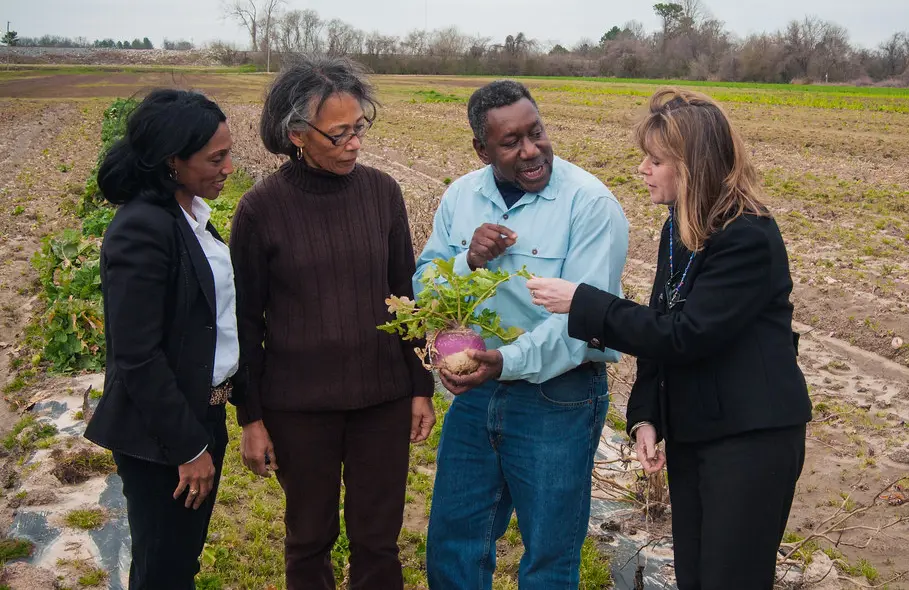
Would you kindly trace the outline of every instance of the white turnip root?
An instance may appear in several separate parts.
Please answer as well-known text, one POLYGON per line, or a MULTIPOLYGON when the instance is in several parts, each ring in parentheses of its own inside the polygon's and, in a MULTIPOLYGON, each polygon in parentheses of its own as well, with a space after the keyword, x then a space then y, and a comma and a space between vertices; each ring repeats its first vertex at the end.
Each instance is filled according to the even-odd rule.
POLYGON ((486 347, 483 338, 473 330, 466 328, 456 328, 441 331, 436 335, 431 345, 433 366, 439 369, 445 369, 456 375, 462 375, 475 372, 479 367, 479 363, 468 356, 467 350, 474 350, 485 351, 486 347))

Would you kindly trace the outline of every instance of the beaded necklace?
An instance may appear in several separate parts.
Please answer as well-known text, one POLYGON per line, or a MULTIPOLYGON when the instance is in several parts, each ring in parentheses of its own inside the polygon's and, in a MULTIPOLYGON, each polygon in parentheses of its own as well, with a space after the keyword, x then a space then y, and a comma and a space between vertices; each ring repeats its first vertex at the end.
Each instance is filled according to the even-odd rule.
MULTIPOLYGON (((670 286, 675 276, 674 263, 674 207, 669 207, 669 256, 670 274, 667 283, 667 287, 670 286)), ((696 255, 696 252, 692 252, 678 284, 672 288, 669 297, 668 304, 669 308, 674 307, 680 301, 680 291, 683 286, 689 270, 696 255)))

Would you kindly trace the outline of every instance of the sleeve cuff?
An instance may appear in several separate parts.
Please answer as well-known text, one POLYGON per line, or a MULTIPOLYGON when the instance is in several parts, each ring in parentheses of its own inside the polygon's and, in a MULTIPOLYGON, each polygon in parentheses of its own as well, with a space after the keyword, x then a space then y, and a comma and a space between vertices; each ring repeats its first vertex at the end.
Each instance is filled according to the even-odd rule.
POLYGON ((201 451, 194 457, 188 461, 186 463, 190 463, 194 461, 200 457, 206 452, 208 445, 205 445, 201 451))
POLYGON ((456 256, 454 260, 454 270, 458 275, 463 276, 469 275, 472 272, 467 261, 467 249, 456 256))
POLYGON ((503 359, 502 372, 499 378, 502 381, 513 381, 523 378, 523 374, 520 371, 520 367, 524 366, 522 350, 512 344, 501 347, 498 349, 503 359))
POLYGON ((257 405, 247 404, 237 405, 237 418, 238 424, 242 427, 262 419, 262 413, 261 408, 257 405))
POLYGON ((578 287, 573 297, 568 320, 568 333, 570 337, 587 342, 588 347, 603 351, 607 347, 603 340, 603 326, 606 314, 610 306, 618 298, 612 294, 582 283, 578 287))

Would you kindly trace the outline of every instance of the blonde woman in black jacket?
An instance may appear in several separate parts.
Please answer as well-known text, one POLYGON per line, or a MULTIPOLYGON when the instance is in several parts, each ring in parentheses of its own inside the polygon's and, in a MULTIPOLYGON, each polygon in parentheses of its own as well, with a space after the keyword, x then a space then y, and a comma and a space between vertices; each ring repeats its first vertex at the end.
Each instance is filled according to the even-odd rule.
POLYGON ((692 92, 665 90, 652 96, 648 117, 637 127, 637 139, 646 156, 639 168, 654 204, 668 207, 649 306, 640 305, 588 286, 541 278, 527 281, 535 302, 555 313, 569 313, 569 334, 595 348, 607 347, 638 356, 638 369, 627 410, 628 429, 641 464, 649 474, 667 465, 672 506, 675 567, 679 590, 772 589, 777 554, 804 459, 805 425, 812 417, 805 379, 796 361, 797 337, 792 330, 791 280, 786 249, 777 224, 762 203, 757 174, 740 139, 720 107, 708 97, 692 92), (666 455, 656 448, 660 439, 666 439, 666 455))

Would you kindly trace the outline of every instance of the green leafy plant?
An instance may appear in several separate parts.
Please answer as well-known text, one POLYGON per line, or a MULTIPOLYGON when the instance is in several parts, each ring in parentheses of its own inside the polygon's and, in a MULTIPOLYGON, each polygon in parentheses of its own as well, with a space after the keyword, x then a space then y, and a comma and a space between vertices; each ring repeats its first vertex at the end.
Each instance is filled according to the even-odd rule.
POLYGON ((427 268, 420 280, 423 287, 413 302, 408 297, 392 296, 386 300, 389 313, 394 314, 394 319, 377 327, 382 331, 398 335, 406 341, 428 338, 426 349, 417 348, 416 352, 428 367, 429 357, 440 332, 476 329, 482 338, 496 338, 507 344, 518 338, 524 332, 519 327, 504 327, 497 313, 488 308, 480 308, 484 303, 496 294, 497 288, 515 276, 531 279, 530 273, 524 268, 512 274, 502 270, 494 271, 484 268, 479 268, 464 276, 458 274, 454 269, 454 259, 436 259, 427 268))
POLYGON ((60 372, 69 372, 75 370, 100 370, 104 365, 104 347, 103 314, 100 273, 100 244, 98 239, 83 237, 80 232, 70 229, 44 239, 41 249, 31 261, 38 272, 47 302, 47 308, 39 320, 44 338, 44 357, 51 362, 53 370, 60 372))
POLYGON ((84 217, 82 225, 82 234, 86 237, 102 237, 107 227, 112 220, 115 213, 115 209, 108 207, 100 207, 84 217))
POLYGON ((97 179, 97 173, 105 156, 114 143, 126 134, 128 117, 131 112, 139 104, 133 99, 117 99, 105 110, 103 115, 101 137, 102 145, 98 155, 96 163, 87 181, 81 202, 78 209, 79 215, 83 217, 100 207, 105 206, 104 202, 98 188, 97 179))

